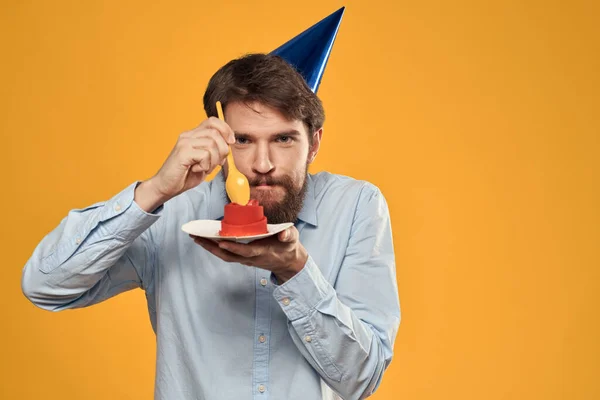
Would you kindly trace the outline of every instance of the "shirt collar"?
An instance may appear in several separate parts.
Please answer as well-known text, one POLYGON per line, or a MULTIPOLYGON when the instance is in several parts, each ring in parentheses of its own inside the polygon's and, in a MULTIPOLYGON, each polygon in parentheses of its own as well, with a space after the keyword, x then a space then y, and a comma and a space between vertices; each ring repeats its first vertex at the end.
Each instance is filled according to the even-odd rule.
POLYGON ((313 176, 311 174, 307 174, 306 179, 308 180, 307 184, 307 188, 304 199, 303 206, 298 216, 298 219, 303 221, 316 227, 318 226, 317 211, 316 207, 315 190, 315 184, 313 176))
MULTIPOLYGON (((226 193, 224 175, 221 169, 210 182, 209 205, 208 203, 209 210, 208 214, 210 219, 215 220, 219 220, 223 218, 225 205, 229 203, 229 200, 226 193)), ((307 188, 302 208, 298 216, 298 219, 315 226, 318 226, 315 195, 315 185, 313 177, 311 174, 307 174, 307 188)))

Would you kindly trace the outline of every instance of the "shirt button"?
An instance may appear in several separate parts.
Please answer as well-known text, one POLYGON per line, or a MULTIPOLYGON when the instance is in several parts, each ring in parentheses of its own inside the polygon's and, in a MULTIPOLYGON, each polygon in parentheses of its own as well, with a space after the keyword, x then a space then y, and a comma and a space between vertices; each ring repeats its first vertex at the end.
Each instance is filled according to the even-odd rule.
POLYGON ((79 238, 76 239, 76 244, 80 244, 81 243, 81 239, 79 238))
POLYGON ((311 336, 307 335, 305 338, 306 343, 307 342, 311 342, 312 340, 311 336))
POLYGON ((267 283, 267 279, 263 278, 260 280, 260 284, 263 286, 266 286, 268 282, 267 283))
POLYGON ((266 337, 264 335, 260 335, 262 336, 259 336, 259 342, 264 343, 266 341, 266 337))
POLYGON ((121 210, 121 206, 118 204, 116 204, 114 208, 116 210, 114 211, 119 211, 121 210))
POLYGON ((288 305, 290 304, 290 299, 287 297, 286 297, 282 299, 282 303, 287 306, 288 305))
POLYGON ((258 386, 258 390, 260 393, 264 393, 266 389, 266 387, 265 386, 261 384, 261 385, 258 386))

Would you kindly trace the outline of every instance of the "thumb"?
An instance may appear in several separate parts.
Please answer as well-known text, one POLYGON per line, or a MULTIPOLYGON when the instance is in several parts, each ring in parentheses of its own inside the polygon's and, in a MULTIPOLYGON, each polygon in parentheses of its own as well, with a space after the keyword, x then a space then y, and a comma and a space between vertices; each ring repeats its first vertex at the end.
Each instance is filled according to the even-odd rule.
POLYGON ((298 232, 295 227, 291 227, 279 233, 278 237, 281 242, 292 242, 296 240, 298 236, 298 232))

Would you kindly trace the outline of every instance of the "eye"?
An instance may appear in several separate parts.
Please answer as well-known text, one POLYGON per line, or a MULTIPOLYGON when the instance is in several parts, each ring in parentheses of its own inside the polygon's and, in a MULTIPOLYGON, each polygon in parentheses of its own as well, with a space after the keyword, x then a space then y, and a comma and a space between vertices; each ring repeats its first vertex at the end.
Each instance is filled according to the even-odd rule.
POLYGON ((250 141, 246 138, 242 137, 236 137, 236 143, 239 144, 243 145, 244 144, 248 144, 249 142, 250 141))
POLYGON ((282 136, 278 136, 277 141, 281 142, 282 143, 291 143, 293 139, 292 138, 291 136, 281 135, 282 136))

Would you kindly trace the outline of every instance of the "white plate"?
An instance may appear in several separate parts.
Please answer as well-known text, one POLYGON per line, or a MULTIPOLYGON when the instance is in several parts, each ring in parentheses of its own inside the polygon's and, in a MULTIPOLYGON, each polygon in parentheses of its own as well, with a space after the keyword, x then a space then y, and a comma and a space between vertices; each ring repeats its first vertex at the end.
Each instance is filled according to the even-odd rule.
POLYGON ((183 231, 189 234, 216 241, 224 240, 233 241, 240 243, 247 243, 274 235, 294 225, 293 223, 273 224, 267 224, 268 233, 258 235, 234 237, 232 236, 220 236, 219 232, 221 228, 221 221, 213 220, 195 220, 187 223, 182 226, 183 231))

